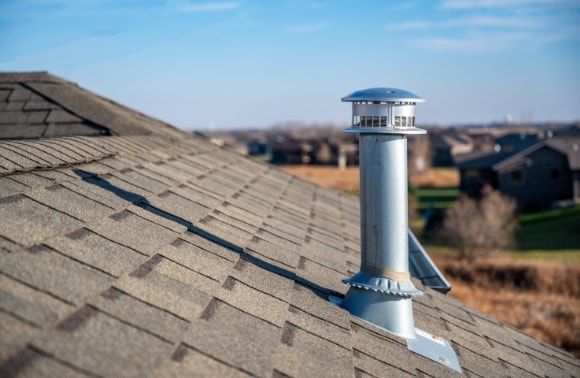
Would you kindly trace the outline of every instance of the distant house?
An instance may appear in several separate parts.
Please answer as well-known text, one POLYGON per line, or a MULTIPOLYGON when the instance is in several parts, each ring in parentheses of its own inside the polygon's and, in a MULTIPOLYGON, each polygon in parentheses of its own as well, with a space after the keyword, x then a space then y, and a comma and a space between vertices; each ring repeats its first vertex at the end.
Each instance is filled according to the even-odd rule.
POLYGON ((487 154, 461 162, 458 166, 460 173, 460 191, 476 198, 487 189, 494 189, 512 197, 516 200, 520 211, 526 212, 549 208, 556 202, 570 200, 580 202, 580 138, 558 138, 526 145, 518 143, 506 144, 508 140, 515 141, 514 137, 501 140, 503 148, 499 148, 493 153, 487 154))
POLYGON ((541 140, 537 134, 517 133, 519 134, 507 134, 503 136, 496 139, 494 148, 495 152, 515 153, 521 151, 538 143, 541 140))
POLYGON ((312 144, 305 141, 289 139, 273 144, 271 150, 271 158, 270 163, 277 165, 292 164, 308 164, 312 162, 314 148, 312 144))
POLYGON ((432 153, 432 165, 438 167, 454 166, 455 162, 455 156, 463 154, 471 153, 473 149, 473 142, 469 135, 455 132, 435 132, 429 134, 432 153))
POLYGON ((569 127, 558 130, 555 135, 560 138, 563 137, 571 137, 580 138, 580 123, 577 123, 569 127))
POLYGON ((288 139, 273 144, 271 148, 271 156, 270 163, 277 165, 290 164, 336 164, 338 157, 338 146, 335 144, 331 144, 324 140, 316 139, 302 140, 292 139, 288 139))
POLYGON ((247 152, 249 156, 256 156, 265 155, 267 151, 267 144, 263 141, 256 139, 251 139, 247 144, 247 152))

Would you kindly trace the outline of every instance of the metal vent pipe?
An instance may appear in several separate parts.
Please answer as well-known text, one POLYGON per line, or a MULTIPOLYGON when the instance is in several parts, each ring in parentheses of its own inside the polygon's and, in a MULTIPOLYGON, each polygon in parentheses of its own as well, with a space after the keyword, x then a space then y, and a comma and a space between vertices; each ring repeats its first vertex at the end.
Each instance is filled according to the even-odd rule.
POLYGON ((353 103, 353 125, 344 132, 359 133, 360 194, 361 228, 361 271, 342 282, 351 286, 341 305, 351 313, 396 335, 409 339, 416 339, 411 297, 423 295, 411 282, 408 263, 407 159, 407 134, 423 134, 427 131, 415 127, 414 107, 416 103, 425 101, 412 93, 394 88, 373 88, 355 92, 341 99, 353 103))
POLYGON ((426 130, 415 128, 415 104, 424 100, 407 91, 391 88, 372 88, 355 92, 341 99, 353 104, 352 126, 343 131, 359 133, 360 194, 361 228, 361 270, 352 277, 344 280, 350 287, 345 297, 341 300, 335 297, 329 299, 361 319, 405 339, 409 350, 460 373, 462 370, 457 356, 447 340, 414 327, 412 297, 423 295, 411 281, 409 272, 407 192, 407 134, 425 134, 426 130))

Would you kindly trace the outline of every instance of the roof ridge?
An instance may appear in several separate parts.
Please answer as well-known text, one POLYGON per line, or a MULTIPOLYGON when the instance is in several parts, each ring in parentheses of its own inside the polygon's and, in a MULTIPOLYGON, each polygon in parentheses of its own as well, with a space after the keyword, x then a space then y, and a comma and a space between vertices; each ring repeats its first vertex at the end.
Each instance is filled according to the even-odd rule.
POLYGON ((76 85, 76 83, 73 83, 51 74, 47 71, 25 71, 21 72, 0 72, 0 81, 8 83, 40 82, 61 83, 70 83, 76 85))
POLYGON ((86 137, 63 137, 38 140, 16 140, 0 141, 0 177, 10 175, 15 173, 39 170, 48 170, 72 166, 77 164, 93 162, 107 158, 116 155, 119 151, 106 144, 86 143, 86 137), (70 153, 63 153, 63 150, 70 153))

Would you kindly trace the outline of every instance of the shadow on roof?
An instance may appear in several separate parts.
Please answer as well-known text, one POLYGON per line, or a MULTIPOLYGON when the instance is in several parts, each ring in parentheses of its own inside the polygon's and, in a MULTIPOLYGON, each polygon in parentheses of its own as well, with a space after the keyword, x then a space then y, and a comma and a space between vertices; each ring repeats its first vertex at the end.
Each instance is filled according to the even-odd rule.
POLYGON ((262 268, 280 276, 290 279, 310 290, 316 295, 324 300, 328 300, 330 294, 335 297, 343 298, 343 295, 332 290, 321 286, 311 281, 299 276, 295 273, 262 260, 245 252, 244 247, 232 243, 195 226, 191 222, 153 206, 146 198, 133 192, 127 191, 112 184, 103 178, 94 173, 82 170, 74 169, 74 173, 87 183, 94 185, 111 192, 123 199, 132 203, 136 206, 151 213, 177 223, 186 227, 188 231, 205 239, 228 249, 240 255, 241 258, 262 268))

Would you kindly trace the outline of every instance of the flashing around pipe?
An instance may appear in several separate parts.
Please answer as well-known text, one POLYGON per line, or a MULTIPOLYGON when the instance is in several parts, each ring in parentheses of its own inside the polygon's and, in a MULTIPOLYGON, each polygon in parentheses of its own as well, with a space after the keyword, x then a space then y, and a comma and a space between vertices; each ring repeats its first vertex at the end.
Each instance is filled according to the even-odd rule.
POLYGON ((381 276, 372 276, 359 271, 353 277, 342 280, 342 282, 356 288, 361 289, 369 290, 386 294, 390 294, 398 296, 409 297, 418 297, 423 295, 422 291, 418 290, 410 280, 400 281, 381 276))
POLYGON ((411 298, 391 295, 379 292, 351 287, 344 299, 330 295, 329 300, 337 306, 348 309, 353 315, 368 323, 394 335, 405 339, 409 350, 457 372, 462 373, 462 369, 456 354, 448 341, 420 329, 414 327, 411 298), (392 317, 394 312, 412 322, 398 321, 399 317, 392 317))
POLYGON ((356 287, 351 287, 340 305, 354 315, 367 322, 375 325, 403 338, 416 338, 413 319, 412 298, 398 295, 387 294, 382 292, 365 289, 360 289, 356 287))
POLYGON ((415 329, 417 336, 415 339, 406 339, 408 349, 415 353, 423 356, 437 363, 447 367, 462 374, 461 366, 455 352, 448 341, 419 329, 415 329))

